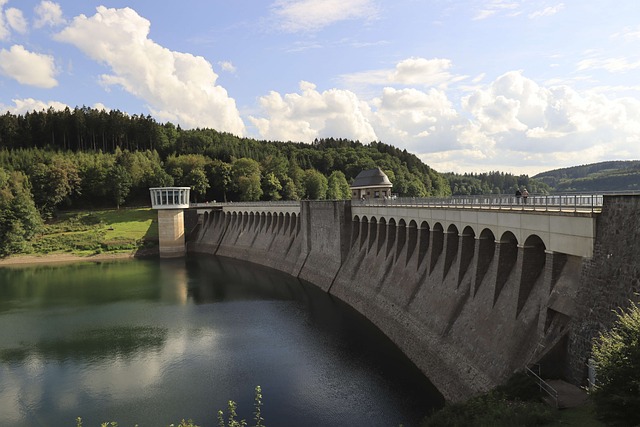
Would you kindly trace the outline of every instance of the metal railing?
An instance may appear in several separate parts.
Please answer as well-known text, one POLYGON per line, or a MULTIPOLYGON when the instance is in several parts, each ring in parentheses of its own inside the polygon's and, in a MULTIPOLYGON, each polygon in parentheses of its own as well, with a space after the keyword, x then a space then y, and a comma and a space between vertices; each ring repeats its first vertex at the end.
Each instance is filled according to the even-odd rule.
POLYGON ((540 377, 539 372, 537 373, 532 370, 528 367, 525 367, 528 374, 534 377, 537 381, 539 385, 540 391, 545 393, 550 396, 554 403, 555 409, 559 408, 559 402, 558 391, 553 388, 553 387, 540 377))
MULTIPOLYGON (((531 195, 527 198, 503 195, 456 196, 445 198, 428 197, 424 198, 403 197, 399 198, 378 198, 358 200, 352 200, 352 206, 385 206, 392 207, 396 206, 439 208, 465 208, 537 211, 576 212, 592 213, 601 211, 603 203, 603 194, 557 194, 555 195, 531 195)), ((215 202, 191 203, 190 207, 243 206, 254 206, 261 207, 270 206, 277 207, 300 206, 300 201, 263 201, 229 202, 215 202)))
POLYGON ((267 206, 280 207, 300 206, 300 201, 252 201, 230 202, 215 202, 190 203, 190 207, 195 208, 200 207, 233 206, 246 207, 252 206, 263 207, 267 206))
POLYGON ((457 196, 446 198, 388 198, 366 199, 358 201, 354 201, 354 205, 371 206, 397 206, 443 208, 473 208, 542 211, 553 211, 598 212, 602 209, 603 199, 603 194, 565 194, 561 195, 532 195, 526 198, 513 196, 499 195, 457 196))

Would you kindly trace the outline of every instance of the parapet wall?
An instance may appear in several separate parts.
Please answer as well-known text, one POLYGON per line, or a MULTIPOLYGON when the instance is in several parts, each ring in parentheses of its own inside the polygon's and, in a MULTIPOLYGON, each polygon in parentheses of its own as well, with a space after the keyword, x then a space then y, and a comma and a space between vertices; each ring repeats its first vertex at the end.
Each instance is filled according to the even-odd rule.
MULTIPOLYGON (((487 228, 478 235, 469 227, 459 230, 453 223, 444 230, 441 222, 421 223, 368 218, 352 218, 351 201, 317 202, 304 201, 298 213, 268 213, 250 209, 204 213, 199 229, 189 239, 188 250, 237 258, 272 267, 309 281, 345 301, 375 324, 422 370, 448 401, 459 401, 496 386, 516 371, 543 358, 551 365, 561 363, 570 366, 574 356, 567 357, 567 348, 577 354, 592 330, 585 326, 584 313, 594 291, 610 302, 609 279, 600 269, 606 262, 603 253, 623 244, 611 237, 598 242, 593 260, 586 262, 580 257, 546 250, 542 240, 531 236, 521 243, 511 232, 496 237, 487 228), (601 291, 584 289, 586 283, 596 284, 601 291), (568 335, 572 344, 567 347, 568 335)), ((598 239, 603 239, 602 230, 614 231, 611 222, 631 221, 637 201, 625 200, 628 206, 612 211, 598 220, 598 239)), ((608 265, 606 271, 616 270, 623 281, 633 279, 637 290, 640 277, 640 269, 623 268, 622 258, 618 268, 608 265)), ((633 250, 611 252, 628 260, 633 250)), ((627 293, 628 285, 620 283, 619 288, 627 293)), ((562 375, 573 370, 568 367, 560 369, 562 375)), ((640 240, 634 235, 633 248, 640 240)))

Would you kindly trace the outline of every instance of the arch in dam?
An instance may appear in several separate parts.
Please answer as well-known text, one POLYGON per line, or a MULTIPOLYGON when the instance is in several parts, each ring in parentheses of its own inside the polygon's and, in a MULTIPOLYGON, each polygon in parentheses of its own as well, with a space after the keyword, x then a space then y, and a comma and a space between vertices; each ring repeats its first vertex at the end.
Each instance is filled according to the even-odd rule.
POLYGON ((234 229, 250 231, 258 233, 263 232, 267 233, 284 234, 286 235, 299 232, 300 227, 299 220, 299 214, 295 212, 276 212, 254 211, 247 209, 242 210, 224 211, 217 211, 213 212, 205 211, 201 214, 203 215, 202 224, 208 227, 215 222, 223 223, 228 222, 229 226, 234 229))

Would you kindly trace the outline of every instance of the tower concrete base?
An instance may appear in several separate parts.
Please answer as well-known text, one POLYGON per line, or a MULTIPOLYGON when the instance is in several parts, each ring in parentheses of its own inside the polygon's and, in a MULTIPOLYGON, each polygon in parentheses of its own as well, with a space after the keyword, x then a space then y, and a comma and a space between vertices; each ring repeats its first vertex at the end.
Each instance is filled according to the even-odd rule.
POLYGON ((184 225, 184 214, 182 209, 160 209, 158 213, 159 247, 159 254, 161 258, 172 258, 185 256, 186 252, 184 225))

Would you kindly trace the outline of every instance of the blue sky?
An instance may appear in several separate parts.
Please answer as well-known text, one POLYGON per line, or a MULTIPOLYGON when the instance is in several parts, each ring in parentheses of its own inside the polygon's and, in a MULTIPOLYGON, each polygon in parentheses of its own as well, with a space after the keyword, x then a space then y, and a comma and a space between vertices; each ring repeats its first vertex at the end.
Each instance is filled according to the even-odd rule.
POLYGON ((438 171, 475 172, 495 170, 532 175, 540 171, 607 160, 640 159, 640 3, 636 0, 603 1, 409 0, 189 0, 163 3, 149 0, 80 1, 0 0, 0 111, 18 113, 35 110, 81 106, 120 110, 130 114, 150 114, 161 122, 170 121, 185 128, 208 127, 252 138, 309 142, 322 136, 367 141, 378 140, 412 152, 438 171))

